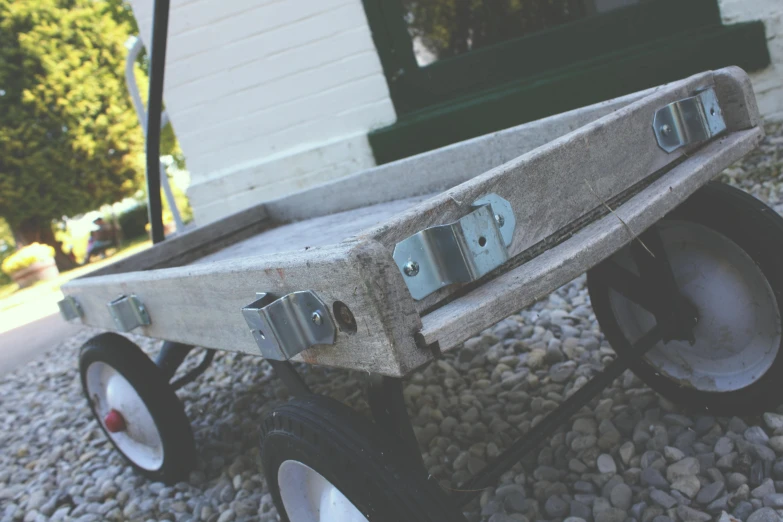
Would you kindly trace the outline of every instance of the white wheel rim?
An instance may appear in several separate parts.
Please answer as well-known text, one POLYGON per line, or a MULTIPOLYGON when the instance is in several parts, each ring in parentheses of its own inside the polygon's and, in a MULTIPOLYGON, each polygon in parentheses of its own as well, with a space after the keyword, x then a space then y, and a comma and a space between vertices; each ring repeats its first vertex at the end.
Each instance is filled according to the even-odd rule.
POLYGON ((153 419, 144 402, 128 380, 114 368, 103 362, 92 362, 86 371, 86 380, 89 397, 99 421, 106 428, 104 420, 111 410, 115 410, 121 414, 127 427, 122 431, 113 433, 106 429, 109 436, 125 456, 142 469, 153 471, 160 469, 163 464, 163 445, 161 436, 153 419))
POLYGON ((319 473, 303 463, 293 460, 285 460, 278 469, 278 485, 284 508, 291 522, 370 522, 344 494, 328 480, 319 473))
MULTIPOLYGON (((696 343, 692 346, 686 341, 671 341, 665 344, 659 343, 645 356, 646 360, 662 374, 688 387, 707 392, 729 392, 744 388, 761 378, 774 362, 781 344, 781 316, 773 291, 763 273, 746 252, 728 238, 711 229, 693 222, 669 220, 659 223, 658 229, 666 250, 679 291, 698 309, 699 320, 694 329, 696 343)), ((655 324, 653 315, 614 290, 610 290, 610 306, 626 338, 633 343, 655 324)), ((619 251, 614 259, 622 266, 639 275, 628 248, 619 251)))

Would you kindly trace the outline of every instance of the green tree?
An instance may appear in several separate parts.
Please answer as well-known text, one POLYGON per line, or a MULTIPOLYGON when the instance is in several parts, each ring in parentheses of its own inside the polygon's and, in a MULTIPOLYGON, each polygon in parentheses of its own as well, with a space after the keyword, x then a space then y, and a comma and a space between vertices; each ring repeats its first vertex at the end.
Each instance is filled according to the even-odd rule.
POLYGON ((143 173, 143 137, 124 82, 125 43, 135 29, 132 18, 121 0, 0 0, 0 215, 11 225, 18 247, 36 241, 55 246, 61 268, 68 262, 54 239, 52 221, 66 215, 75 215, 133 194, 140 185, 143 173))

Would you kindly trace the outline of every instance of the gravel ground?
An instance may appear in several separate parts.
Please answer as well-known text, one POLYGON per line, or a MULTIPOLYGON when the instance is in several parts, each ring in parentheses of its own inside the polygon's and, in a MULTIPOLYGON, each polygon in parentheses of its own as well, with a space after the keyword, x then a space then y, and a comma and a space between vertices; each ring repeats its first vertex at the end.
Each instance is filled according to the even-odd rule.
MULTIPOLYGON (((108 444, 86 408, 76 370, 78 347, 97 331, 86 329, 38 360, 0 378, 0 521, 92 520, 261 521, 278 520, 259 465, 259 426, 264 415, 288 397, 266 363, 239 354, 220 353, 208 373, 179 392, 195 431, 199 460, 188 481, 169 487, 137 477, 108 444)), ((468 520, 493 522, 551 520, 616 522, 721 521, 767 522, 780 520, 783 509, 783 414, 783 408, 754 419, 690 416, 655 394, 628 371, 561 429, 535 457, 517 465, 468 507, 468 520)), ((614 353, 603 339, 590 306, 583 276, 536 304, 498 324, 408 379, 405 393, 427 467, 446 489, 455 487, 587 381, 614 353)), ((783 127, 772 125, 761 149, 727 171, 724 178, 783 211, 783 127)), ((311 387, 365 411, 362 374, 304 367, 300 368, 311 387)), ((159 345, 134 337, 151 354, 159 345)))

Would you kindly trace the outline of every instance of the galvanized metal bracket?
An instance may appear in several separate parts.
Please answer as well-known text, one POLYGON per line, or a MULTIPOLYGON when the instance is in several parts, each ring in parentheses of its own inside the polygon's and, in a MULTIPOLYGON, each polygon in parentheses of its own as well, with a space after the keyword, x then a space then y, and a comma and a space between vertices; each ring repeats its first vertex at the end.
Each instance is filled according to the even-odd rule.
POLYGON ((427 228, 396 244, 393 257, 413 298, 419 300, 447 285, 474 281, 501 265, 509 259, 507 247, 511 244, 516 224, 514 213, 509 202, 495 194, 490 194, 473 203, 475 210, 454 223, 427 228))
POLYGON ((82 318, 84 316, 84 312, 78 301, 73 296, 65 296, 65 298, 57 303, 62 317, 67 321, 71 321, 82 318))
POLYGON ((147 309, 137 296, 133 295, 124 295, 115 299, 107 304, 110 313, 119 331, 128 332, 140 326, 145 326, 151 324, 151 320, 147 309))
POLYGON ((316 345, 327 345, 334 344, 336 339, 336 327, 323 301, 313 291, 297 291, 278 298, 269 293, 259 293, 257 300, 242 309, 242 313, 252 333, 263 356, 268 359, 282 361, 288 360, 306 349, 316 345))
POLYGON ((682 147, 708 140, 721 133, 727 129, 723 114, 714 89, 710 87, 699 92, 694 96, 674 102, 656 111, 654 116, 653 127, 658 144, 664 150, 670 153, 682 147))

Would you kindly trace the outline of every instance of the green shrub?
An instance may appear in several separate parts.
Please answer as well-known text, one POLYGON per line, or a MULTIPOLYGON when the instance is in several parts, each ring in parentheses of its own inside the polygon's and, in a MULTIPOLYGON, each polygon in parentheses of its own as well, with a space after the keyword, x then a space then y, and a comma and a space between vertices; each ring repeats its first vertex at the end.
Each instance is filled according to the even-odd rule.
POLYGON ((117 215, 117 220, 121 229, 123 238, 127 240, 146 235, 145 228, 148 222, 147 207, 146 203, 140 202, 135 205, 129 207, 117 215))
POLYGON ((3 272, 10 275, 28 267, 39 261, 43 261, 53 259, 55 254, 54 248, 48 245, 36 243, 33 243, 18 250, 3 260, 2 267, 3 272))
MULTIPOLYGON (((13 254, 14 250, 13 246, 3 239, 0 239, 0 265, 8 257, 13 254)), ((8 284, 12 282, 12 280, 9 275, 4 273, 5 272, 0 271, 0 286, 8 284)))

